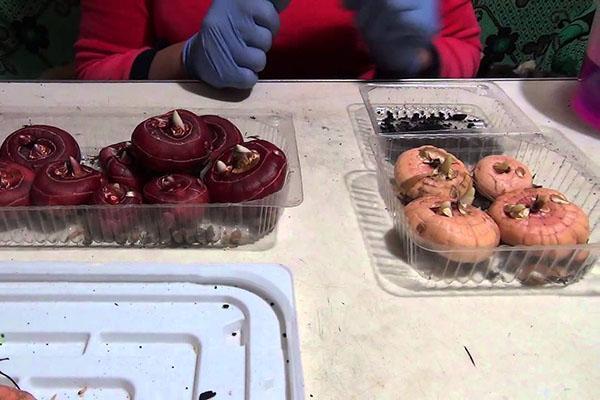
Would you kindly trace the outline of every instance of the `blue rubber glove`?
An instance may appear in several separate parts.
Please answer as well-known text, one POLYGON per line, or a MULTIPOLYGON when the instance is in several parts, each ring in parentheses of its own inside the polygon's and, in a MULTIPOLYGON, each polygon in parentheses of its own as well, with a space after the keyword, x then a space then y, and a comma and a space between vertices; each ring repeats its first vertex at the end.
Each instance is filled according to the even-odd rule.
POLYGON ((379 70, 394 72, 405 75, 416 75, 423 69, 422 61, 419 56, 422 51, 431 48, 433 37, 440 31, 440 0, 345 0, 346 7, 357 12, 356 18, 358 27, 362 34, 369 48, 371 55, 379 70))
POLYGON ((258 79, 258 73, 264 69, 266 64, 266 53, 271 48, 273 37, 279 29, 280 20, 277 9, 281 9, 287 4, 287 0, 281 2, 265 0, 213 0, 199 32, 187 41, 183 49, 183 62, 188 73, 192 78, 201 80, 217 88, 229 88, 248 89, 254 86, 258 79))

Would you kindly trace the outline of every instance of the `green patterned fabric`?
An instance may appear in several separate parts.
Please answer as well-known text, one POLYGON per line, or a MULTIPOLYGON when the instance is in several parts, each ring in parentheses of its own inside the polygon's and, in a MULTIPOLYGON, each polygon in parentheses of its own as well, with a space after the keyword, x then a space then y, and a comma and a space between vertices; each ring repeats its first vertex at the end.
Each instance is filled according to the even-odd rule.
POLYGON ((534 66, 539 75, 576 76, 580 70, 584 56, 597 2, 593 0, 474 0, 474 7, 483 32, 482 39, 484 46, 484 53, 479 75, 484 76, 510 75, 514 69, 523 66, 525 70, 534 66))
MULTIPOLYGON (((555 76, 576 76, 581 66, 594 13, 596 0, 473 0, 474 6, 483 31, 484 52, 479 75, 487 77, 515 76, 515 69, 520 75, 555 76)), ((31 79, 41 77, 71 78, 73 72, 69 65, 73 59, 73 44, 77 35, 79 16, 79 0, 0 0, 0 79, 31 79)))
POLYGON ((73 61, 73 44, 78 33, 79 10, 79 0, 0 0, 0 78, 7 79, 32 79, 37 78, 43 73, 50 74, 54 71, 60 71, 58 77, 68 77, 70 68, 57 68, 67 66, 73 61))

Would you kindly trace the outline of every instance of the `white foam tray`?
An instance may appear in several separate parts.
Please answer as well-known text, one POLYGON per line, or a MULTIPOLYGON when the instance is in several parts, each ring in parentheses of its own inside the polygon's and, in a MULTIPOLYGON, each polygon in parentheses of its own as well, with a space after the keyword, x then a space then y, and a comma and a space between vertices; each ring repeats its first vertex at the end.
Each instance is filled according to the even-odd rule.
POLYGON ((0 363, 0 369, 14 378, 22 388, 34 394, 38 400, 96 399, 100 400, 205 399, 299 400, 304 398, 303 383, 292 279, 288 270, 279 265, 225 265, 203 266, 142 264, 0 263, 0 333, 4 334, 0 348, 0 358, 11 358, 0 363))

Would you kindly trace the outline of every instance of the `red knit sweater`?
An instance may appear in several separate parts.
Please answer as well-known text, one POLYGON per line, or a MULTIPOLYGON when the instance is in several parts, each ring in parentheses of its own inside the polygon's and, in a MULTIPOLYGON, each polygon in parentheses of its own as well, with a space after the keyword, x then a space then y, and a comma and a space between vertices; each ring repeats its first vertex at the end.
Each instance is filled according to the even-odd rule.
MULTIPOLYGON (((82 15, 79 39, 76 44, 76 70, 81 79, 129 79, 132 65, 137 56, 148 48, 164 46, 186 40, 198 30, 210 4, 210 0, 84 0, 82 4, 82 15)), ((342 7, 342 0, 292 0, 289 7, 281 14, 281 28, 268 55, 267 69, 261 74, 261 78, 349 78, 368 77, 372 67, 368 54, 353 21, 353 14, 342 7)), ((480 31, 470 0, 442 0, 443 27, 434 44, 439 54, 441 77, 470 77, 476 74, 480 59, 481 45, 479 36, 480 31)))

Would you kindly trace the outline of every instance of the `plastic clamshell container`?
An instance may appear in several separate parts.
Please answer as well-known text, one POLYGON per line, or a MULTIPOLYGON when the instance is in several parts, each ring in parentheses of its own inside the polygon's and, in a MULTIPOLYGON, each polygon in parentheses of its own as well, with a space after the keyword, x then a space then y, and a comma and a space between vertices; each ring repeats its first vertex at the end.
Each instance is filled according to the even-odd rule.
MULTIPOLYGON (((260 200, 234 204, 180 205, 142 205, 119 207, 96 206, 16 207, 0 207, 0 246, 80 246, 103 247, 121 246, 138 247, 209 247, 218 248, 243 246, 247 250, 259 250, 271 247, 276 242, 276 228, 283 209, 301 204, 303 197, 300 166, 294 128, 291 115, 255 114, 192 108, 188 110, 200 115, 215 114, 229 119, 236 124, 247 140, 259 138, 272 142, 286 153, 288 164, 288 173, 284 187, 280 191, 260 200), (102 221, 107 218, 122 221, 121 225, 129 228, 122 230, 108 229, 102 221)), ((165 108, 91 108, 79 107, 71 109, 49 107, 23 110, 3 106, 0 110, 0 124, 4 133, 1 139, 24 125, 44 124, 57 126, 73 134, 81 146, 84 163, 93 164, 101 148, 114 143, 130 140, 133 129, 142 121, 170 110, 165 108)))
POLYGON ((509 283, 522 282, 530 285, 539 284, 567 285, 579 280, 597 263, 600 255, 600 185, 597 173, 593 170, 594 162, 590 160, 560 134, 437 134, 402 135, 391 138, 372 136, 372 143, 377 162, 377 178, 379 190, 394 221, 395 228, 400 238, 400 257, 425 279, 447 285, 454 284, 509 283), (425 145, 431 145, 445 149, 459 158, 470 168, 480 159, 490 154, 503 154, 511 156, 528 165, 535 176, 534 183, 563 192, 569 200, 583 209, 589 216, 591 231, 589 244, 568 246, 501 246, 491 251, 489 257, 477 263, 457 262, 449 259, 476 259, 481 250, 462 248, 432 248, 431 244, 425 243, 408 227, 405 217, 403 204, 398 197, 394 179, 394 164, 399 154, 407 150, 425 145))
POLYGON ((369 114, 374 130, 377 134, 385 136, 418 132, 398 130, 391 132, 383 132, 379 123, 386 117, 388 111, 396 115, 406 113, 409 117, 415 113, 425 113, 425 115, 442 113, 462 114, 479 121, 473 128, 461 126, 456 129, 422 130, 417 133, 437 133, 451 132, 455 133, 484 132, 500 133, 513 132, 537 132, 537 127, 496 84, 486 81, 469 80, 455 81, 439 81, 409 81, 391 84, 366 84, 361 87, 360 92, 369 114))
MULTIPOLYGON (((280 265, 225 265, 111 264, 99 265, 68 263, 0 263, 0 300, 3 304, 0 349, 0 369, 39 400, 61 399, 160 400, 164 399, 299 400, 304 398, 303 380, 292 278, 288 270, 280 265)), ((0 384, 11 385, 8 380, 0 376, 0 384)))

